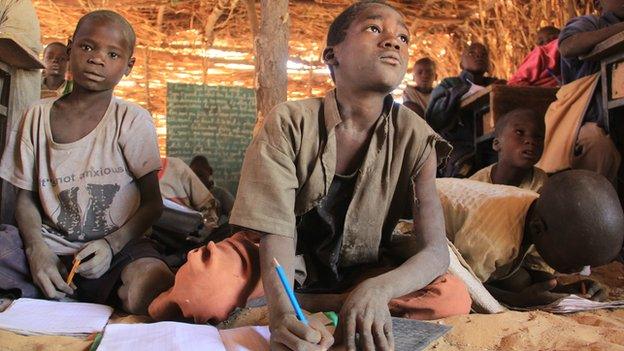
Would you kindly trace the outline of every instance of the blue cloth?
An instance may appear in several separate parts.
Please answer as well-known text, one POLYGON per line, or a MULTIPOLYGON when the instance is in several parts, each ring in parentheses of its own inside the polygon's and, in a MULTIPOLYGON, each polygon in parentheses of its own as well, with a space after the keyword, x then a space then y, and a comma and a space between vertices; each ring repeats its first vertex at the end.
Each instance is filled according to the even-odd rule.
MULTIPOLYGON (((561 32, 559 38, 560 43, 572 36, 579 33, 588 32, 599 30, 623 21, 612 13, 606 13, 600 16, 590 15, 575 17, 568 22, 561 32)), ((583 61, 576 57, 566 58, 561 55, 561 73, 563 84, 569 83, 583 77, 594 74, 600 71, 600 61, 583 61)), ((602 98, 601 89, 597 88, 595 92, 589 107, 584 117, 583 122, 595 122, 600 126, 605 129, 604 117, 602 111, 602 98)))

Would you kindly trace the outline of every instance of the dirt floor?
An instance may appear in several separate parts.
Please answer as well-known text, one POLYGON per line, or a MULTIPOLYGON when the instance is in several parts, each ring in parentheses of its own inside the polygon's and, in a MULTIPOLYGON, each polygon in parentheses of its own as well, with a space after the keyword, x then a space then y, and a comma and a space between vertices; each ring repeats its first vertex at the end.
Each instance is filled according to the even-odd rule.
MULTIPOLYGON (((624 350, 624 309, 618 310, 604 310, 563 315, 556 315, 539 311, 523 312, 511 311, 494 315, 473 314, 465 316, 451 317, 436 321, 454 327, 451 331, 427 349, 433 351, 473 351, 503 350, 507 351, 522 350, 560 351, 595 350, 624 350)), ((23 336, 0 330, 0 350, 75 351, 89 350, 93 337, 85 338, 38 336, 23 336)), ((594 270, 591 277, 609 286, 609 299, 613 300, 624 299, 624 266, 620 263, 614 263, 594 270)), ((112 319, 111 323, 125 323, 148 322, 149 318, 134 316, 117 317, 112 319)), ((267 321, 264 317, 258 315, 245 318, 260 321, 267 321)), ((241 320, 238 324, 247 324, 241 320)))

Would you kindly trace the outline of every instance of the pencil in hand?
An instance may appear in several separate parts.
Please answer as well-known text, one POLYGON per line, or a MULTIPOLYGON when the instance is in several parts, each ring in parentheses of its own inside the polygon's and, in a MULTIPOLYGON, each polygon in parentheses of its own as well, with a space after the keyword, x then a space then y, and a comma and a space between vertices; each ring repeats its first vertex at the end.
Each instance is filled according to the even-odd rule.
POLYGON ((80 259, 75 259, 74 258, 73 263, 71 270, 68 275, 66 283, 71 286, 74 276, 81 261, 80 259))
POLYGON ((282 267, 274 257, 274 262, 276 271, 281 282, 285 290, 297 317, 303 324, 308 325, 308 321, 303 312, 289 283, 286 275, 282 267))

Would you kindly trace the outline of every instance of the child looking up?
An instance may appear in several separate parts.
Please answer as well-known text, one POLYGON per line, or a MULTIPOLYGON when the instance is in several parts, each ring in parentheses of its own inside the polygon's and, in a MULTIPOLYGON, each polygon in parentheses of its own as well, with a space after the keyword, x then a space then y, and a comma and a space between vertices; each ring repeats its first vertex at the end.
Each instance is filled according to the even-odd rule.
POLYGON ((247 150, 230 223, 245 229, 232 237, 188 253, 188 262, 177 271, 175 287, 157 298, 150 307, 150 314, 158 319, 187 317, 199 322, 223 320, 236 308, 251 298, 266 295, 269 308, 272 350, 326 350, 334 341, 321 324, 306 325, 298 320, 275 271, 273 260, 277 259, 293 283, 296 269, 307 274, 297 276, 294 285, 304 309, 315 311, 341 311, 338 338, 355 351, 357 332, 362 349, 394 350, 390 315, 419 319, 431 319, 466 313, 471 309, 466 287, 458 279, 446 273, 449 260, 441 208, 435 188, 435 174, 439 157, 446 155, 448 145, 412 111, 393 101, 390 93, 403 81, 408 61, 409 31, 401 14, 383 1, 361 1, 350 6, 335 19, 329 29, 323 57, 337 86, 324 97, 283 103, 273 109, 247 150), (400 257, 391 245, 392 232, 398 221, 406 215, 414 218, 417 245, 400 257))
POLYGON ((404 92, 404 105, 408 107, 418 114, 419 116, 424 117, 428 104, 431 93, 433 89, 433 81, 437 78, 436 71, 436 66, 434 61, 427 56, 416 61, 413 68, 413 79, 415 83, 415 86, 407 86, 404 92))
POLYGON ((544 120, 531 109, 515 109, 505 114, 495 123, 495 137, 493 141, 493 149, 498 153, 498 163, 489 166, 475 173, 470 179, 496 184, 510 185, 538 192, 547 179, 546 173, 540 169, 534 166, 540 158, 543 150, 545 127, 544 120))
MULTIPOLYGON (((117 304, 129 313, 144 314, 153 298, 172 284, 173 275, 152 244, 144 235, 161 213, 162 205, 157 176, 160 164, 155 128, 148 112, 139 106, 113 97, 113 90, 123 76, 129 74, 135 62, 133 55, 135 35, 131 25, 118 13, 102 10, 89 13, 80 19, 68 47, 70 64, 75 83, 73 92, 58 98, 44 99, 31 106, 22 120, 15 142, 15 151, 4 154, 0 170, 0 176, 20 188, 17 199, 16 217, 22 241, 17 240, 15 250, 23 250, 29 267, 16 269, 16 273, 29 271, 29 275, 0 280, 2 290, 17 279, 31 279, 47 298, 57 298, 70 295, 84 301, 117 304), (65 280, 73 258, 81 260, 75 285, 68 285, 65 280)), ((11 263, 17 266, 27 262, 23 261, 11 263)))

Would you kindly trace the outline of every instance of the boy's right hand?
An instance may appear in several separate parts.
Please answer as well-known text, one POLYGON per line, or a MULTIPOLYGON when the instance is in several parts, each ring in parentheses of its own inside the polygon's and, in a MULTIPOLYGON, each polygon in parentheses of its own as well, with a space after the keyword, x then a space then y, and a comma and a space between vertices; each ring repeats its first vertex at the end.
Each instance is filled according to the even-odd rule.
POLYGON ((526 307, 546 305, 551 303, 561 298, 568 296, 570 294, 564 294, 551 291, 556 288, 558 283, 556 279, 551 279, 546 281, 535 283, 525 288, 517 294, 521 297, 516 305, 520 307, 526 307))
POLYGON ((74 289, 67 284, 64 279, 67 275, 66 269, 58 257, 44 244, 38 244, 26 250, 26 252, 33 281, 44 293, 47 298, 59 299, 66 296, 74 294, 74 289))
POLYGON ((270 349, 273 350, 313 351, 320 350, 327 350, 333 345, 334 341, 332 334, 327 329, 320 321, 311 318, 307 326, 297 319, 294 314, 284 314, 271 323, 271 328, 270 349))

